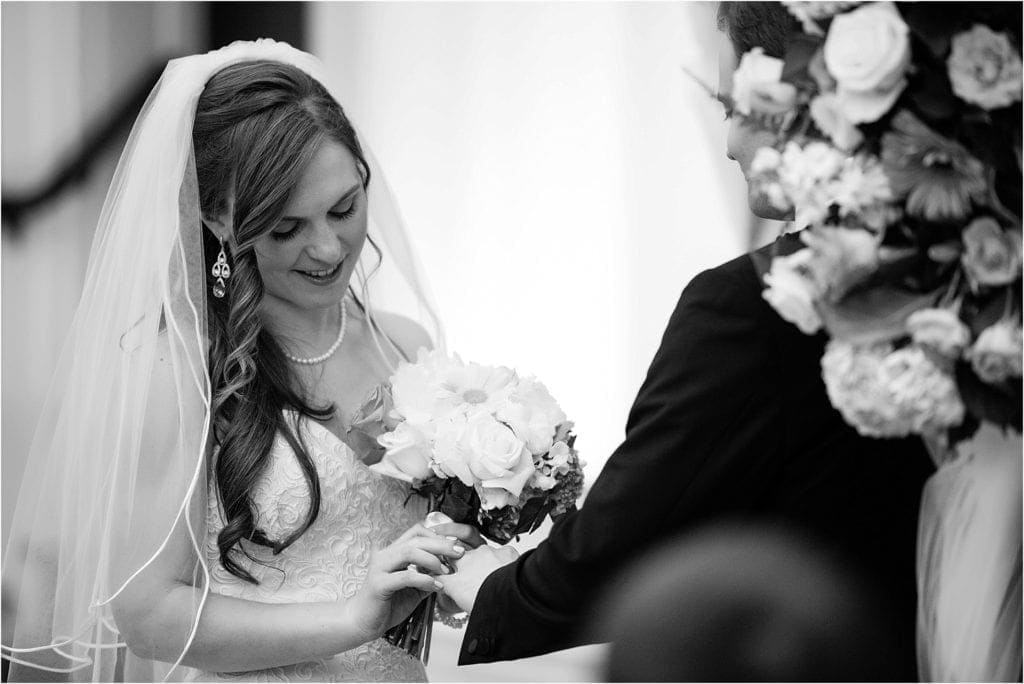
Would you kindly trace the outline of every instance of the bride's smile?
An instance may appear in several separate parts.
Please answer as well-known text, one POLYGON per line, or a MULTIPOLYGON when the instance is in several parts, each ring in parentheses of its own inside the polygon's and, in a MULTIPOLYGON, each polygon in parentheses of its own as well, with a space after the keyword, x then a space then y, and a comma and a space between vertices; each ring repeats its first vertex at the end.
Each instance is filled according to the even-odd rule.
POLYGON ((344 296, 366 239, 367 229, 367 201, 362 177, 351 153, 339 143, 327 138, 319 147, 302 173, 282 212, 282 217, 271 231, 255 240, 258 267, 266 289, 262 309, 265 316, 278 326, 292 328, 313 326, 334 329, 337 304, 344 296))

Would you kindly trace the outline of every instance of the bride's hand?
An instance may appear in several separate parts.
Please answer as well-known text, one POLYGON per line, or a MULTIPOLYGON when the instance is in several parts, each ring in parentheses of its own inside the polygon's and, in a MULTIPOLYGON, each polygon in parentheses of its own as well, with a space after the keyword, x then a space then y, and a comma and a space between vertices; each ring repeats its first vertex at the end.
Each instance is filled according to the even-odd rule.
POLYGON ((386 630, 402 621, 427 594, 437 591, 441 586, 435 577, 449 572, 442 563, 440 557, 459 558, 465 551, 458 540, 453 541, 418 524, 411 528, 390 545, 375 552, 371 557, 366 578, 362 587, 346 604, 354 626, 368 641, 380 637, 386 630))
MULTIPOLYGON (((465 548, 475 549, 486 543, 476 528, 466 524, 450 522, 431 526, 431 530, 446 537, 450 540, 458 540, 465 548)), ((462 612, 461 608, 444 592, 438 594, 438 602, 437 606, 441 611, 451 614, 462 612)))

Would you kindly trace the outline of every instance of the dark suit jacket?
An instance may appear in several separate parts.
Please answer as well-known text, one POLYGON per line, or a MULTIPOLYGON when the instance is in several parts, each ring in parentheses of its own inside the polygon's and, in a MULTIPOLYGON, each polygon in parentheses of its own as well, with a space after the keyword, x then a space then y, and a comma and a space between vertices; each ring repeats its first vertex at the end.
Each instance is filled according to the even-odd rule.
MULTIPOLYGON (((480 590, 465 634, 459 662, 469 664, 533 656, 586 643, 584 624, 589 607, 615 572, 649 546, 720 516, 785 520, 815 534, 867 578, 882 601, 893 609, 901 643, 900 678, 914 679, 915 545, 920 489, 933 467, 919 439, 877 440, 860 437, 831 406, 826 395, 819 364, 826 339, 824 335, 808 336, 778 316, 761 297, 763 286, 749 254, 697 275, 684 290, 629 415, 625 438, 594 483, 581 509, 561 518, 541 545, 487 577, 480 590)), ((796 236, 784 236, 776 245, 782 254, 801 247, 796 236)))

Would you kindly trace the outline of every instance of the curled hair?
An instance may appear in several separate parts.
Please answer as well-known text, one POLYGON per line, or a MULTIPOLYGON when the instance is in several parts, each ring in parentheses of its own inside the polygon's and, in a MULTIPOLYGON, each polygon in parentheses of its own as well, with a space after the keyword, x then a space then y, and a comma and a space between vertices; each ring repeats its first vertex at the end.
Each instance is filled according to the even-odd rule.
POLYGON ((784 57, 790 33, 799 29, 799 24, 781 2, 739 2, 727 1, 720 2, 717 12, 718 28, 726 33, 735 51, 737 59, 757 45, 762 47, 766 55, 780 59, 784 57))
MULTIPOLYGON (((210 340, 209 369, 212 387, 211 418, 217 454, 210 467, 226 522, 217 539, 221 563, 231 573, 255 584, 255 578, 236 560, 238 552, 252 559, 242 540, 270 547, 276 554, 289 546, 314 523, 320 508, 320 482, 314 465, 302 441, 297 423, 284 420, 284 410, 322 421, 334 415, 334 406, 313 407, 306 399, 280 345, 262 323, 258 309, 265 293, 253 244, 276 225, 300 176, 325 139, 341 144, 354 156, 365 187, 371 174, 351 124, 322 85, 298 68, 277 62, 259 61, 229 65, 210 79, 199 99, 192 133, 202 216, 219 217, 231 209, 234 250, 229 259, 232 270, 226 298, 206 297, 210 340), (251 496, 254 484, 264 470, 278 433, 288 442, 300 465, 310 492, 310 508, 302 525, 284 540, 270 540, 257 526, 251 496)), ((207 278, 221 246, 210 231, 203 231, 207 278)))

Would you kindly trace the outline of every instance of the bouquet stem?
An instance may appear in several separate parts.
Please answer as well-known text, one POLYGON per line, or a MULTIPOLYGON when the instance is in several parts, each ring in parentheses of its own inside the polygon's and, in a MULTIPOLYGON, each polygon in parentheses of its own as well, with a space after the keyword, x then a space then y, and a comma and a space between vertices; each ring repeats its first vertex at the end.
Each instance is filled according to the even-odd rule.
MULTIPOLYGON (((405 620, 385 632, 383 636, 390 643, 401 648, 411 655, 419 659, 424 665, 428 664, 431 639, 437 597, 436 593, 431 593, 421 601, 405 620)), ((429 510, 433 512, 439 509, 435 498, 432 494, 429 498, 429 510)))
POLYGON ((404 621, 384 633, 384 638, 390 643, 401 648, 411 655, 421 660, 424 665, 428 664, 436 594, 432 594, 422 600, 404 621))

